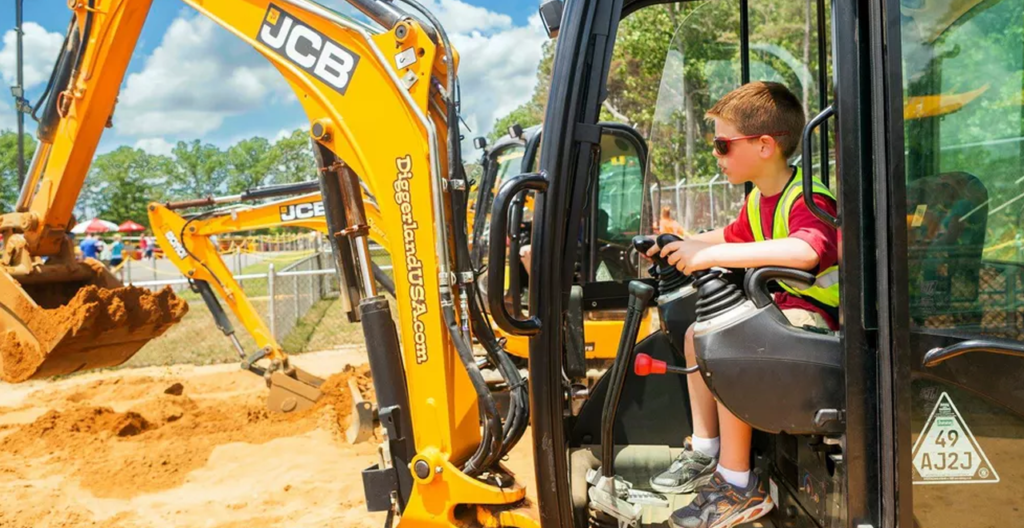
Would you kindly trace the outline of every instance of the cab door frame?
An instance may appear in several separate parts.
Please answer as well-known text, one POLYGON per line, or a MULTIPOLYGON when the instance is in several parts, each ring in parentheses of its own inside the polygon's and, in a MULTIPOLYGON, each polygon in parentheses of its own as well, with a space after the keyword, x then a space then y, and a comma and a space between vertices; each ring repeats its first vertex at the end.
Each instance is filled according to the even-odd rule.
POLYGON ((841 234, 839 243, 841 304, 840 308, 841 340, 845 361, 847 399, 845 444, 843 451, 847 473, 846 489, 847 526, 851 528, 893 526, 887 522, 886 506, 892 501, 892 479, 883 478, 888 459, 881 442, 888 419, 883 411, 892 409, 891 372, 892 343, 890 333, 891 279, 891 246, 888 242, 890 198, 887 186, 886 139, 881 124, 886 122, 885 86, 886 76, 880 20, 882 0, 833 0, 831 4, 836 122, 836 182, 841 234))

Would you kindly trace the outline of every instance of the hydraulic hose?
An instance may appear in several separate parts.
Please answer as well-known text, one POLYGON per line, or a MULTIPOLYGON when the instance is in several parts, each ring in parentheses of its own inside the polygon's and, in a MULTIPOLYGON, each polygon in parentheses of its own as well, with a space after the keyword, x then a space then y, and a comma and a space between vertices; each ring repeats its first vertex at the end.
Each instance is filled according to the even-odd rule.
POLYGON ((503 434, 501 421, 498 415, 497 406, 483 377, 474 359, 472 350, 462 338, 455 316, 454 306, 451 302, 443 303, 442 311, 461 361, 469 374, 470 379, 478 396, 478 404, 483 424, 483 430, 481 442, 477 450, 464 464, 461 469, 466 475, 475 476, 492 465, 500 457, 503 434))

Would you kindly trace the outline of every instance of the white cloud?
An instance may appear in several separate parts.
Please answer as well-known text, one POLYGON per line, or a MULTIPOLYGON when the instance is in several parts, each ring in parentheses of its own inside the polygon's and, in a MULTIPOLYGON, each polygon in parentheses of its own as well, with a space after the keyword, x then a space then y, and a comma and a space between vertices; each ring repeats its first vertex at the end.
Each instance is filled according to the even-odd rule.
POLYGON ((530 18, 527 26, 516 27, 488 35, 475 31, 468 34, 456 34, 449 37, 461 56, 459 75, 462 92, 463 116, 473 132, 466 136, 479 136, 489 133, 495 121, 530 99, 536 84, 536 71, 542 55, 542 45, 547 38, 539 17, 535 15, 530 18))
POLYGON ((454 34, 474 32, 487 32, 495 30, 502 30, 512 28, 512 20, 509 16, 491 11, 485 8, 468 4, 460 0, 433 0, 422 3, 439 21, 451 38, 454 34))
MULTIPOLYGON (((538 15, 531 16, 526 26, 514 26, 512 17, 458 0, 429 0, 421 3, 440 20, 461 58, 459 74, 462 91, 462 116, 473 132, 466 132, 467 140, 463 150, 468 153, 472 137, 488 134, 496 120, 530 99, 536 82, 536 71, 542 55, 542 44, 548 39, 538 15)), ((344 13, 346 4, 340 0, 329 0, 329 6, 340 8, 344 13)))
MULTIPOLYGON (((145 61, 141 71, 128 76, 114 118, 118 134, 140 138, 173 137, 201 137, 220 128, 226 118, 243 114, 271 105, 281 105, 295 100, 290 87, 268 61, 244 43, 201 16, 184 16, 173 21, 158 47, 145 61)), ((511 17, 457 0, 430 0, 424 3, 441 21, 461 56, 460 76, 463 98, 463 117, 472 129, 466 139, 489 132, 494 122, 530 98, 536 82, 536 69, 542 54, 541 45, 547 38, 538 16, 532 16, 526 26, 515 26, 511 17)), ((278 140, 294 129, 285 127, 272 137, 274 127, 266 130, 268 139, 278 140)), ((253 132, 231 130, 229 136, 250 137, 253 132)), ((266 124, 278 127, 294 119, 290 114, 286 121, 266 124)))
POLYGON ((308 126, 305 122, 294 127, 288 128, 283 128, 277 132, 277 134, 273 137, 271 141, 274 142, 280 141, 280 140, 291 136, 294 131, 299 128, 304 128, 308 126))
POLYGON ((153 138, 146 138, 136 141, 133 148, 140 149, 152 155, 160 155, 171 156, 175 145, 161 137, 157 137, 153 138))
MULTIPOLYGON (((511 17, 503 14, 494 12, 482 7, 472 5, 461 0, 424 0, 420 3, 435 16, 443 26, 449 35, 474 31, 487 31, 511 28, 513 26, 511 17)), ((322 0, 321 3, 342 14, 365 22, 374 23, 349 3, 343 0, 322 0)), ((404 4, 397 4, 400 9, 418 18, 422 18, 419 14, 404 4)))
MULTIPOLYGON (((32 89, 48 80, 64 39, 64 35, 56 32, 49 32, 40 25, 34 22, 24 22, 23 50, 24 86, 26 90, 32 89)), ((14 30, 8 30, 3 37, 3 47, 0 51, 0 71, 6 85, 13 85, 16 81, 16 34, 14 30)))
MULTIPOLYGON (((0 130, 7 130, 16 131, 17 126, 16 115, 11 106, 6 101, 0 100, 0 130)), ((27 125, 31 120, 29 119, 25 121, 27 125)))
POLYGON ((114 121, 118 133, 132 136, 175 135, 201 136, 219 128, 226 117, 244 114, 285 98, 291 88, 267 60, 245 43, 205 18, 198 16, 185 16, 173 21, 160 44, 146 60, 142 70, 128 76, 119 101, 114 121))

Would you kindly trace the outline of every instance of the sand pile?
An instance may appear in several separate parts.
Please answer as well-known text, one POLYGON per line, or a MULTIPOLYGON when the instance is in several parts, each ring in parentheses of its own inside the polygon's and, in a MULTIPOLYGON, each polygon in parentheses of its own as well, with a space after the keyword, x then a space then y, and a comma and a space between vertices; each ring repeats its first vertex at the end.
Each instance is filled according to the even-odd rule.
POLYGON ((36 340, 20 339, 12 329, 0 338, 0 379, 12 383, 99 367, 119 365, 128 359, 151 339, 161 334, 186 314, 189 306, 168 287, 156 293, 132 286, 109 289, 87 286, 78 290, 69 302, 53 307, 60 292, 41 292, 35 295, 41 309, 24 302, 14 309, 36 340))
POLYGON ((363 388, 370 385, 368 367, 347 367, 345 371, 328 378, 323 387, 325 395, 314 407, 304 412, 285 415, 271 413, 266 409, 264 393, 249 393, 227 398, 191 397, 189 380, 163 380, 159 386, 145 377, 136 383, 120 383, 117 379, 90 384, 65 397, 72 405, 62 410, 52 410, 0 440, 0 453, 27 458, 44 457, 70 471, 84 489, 101 498, 125 498, 180 486, 185 483, 190 472, 205 465, 215 447, 235 442, 262 444, 274 439, 304 434, 327 422, 336 436, 348 425, 352 403, 347 381, 354 378, 363 388), (125 411, 118 412, 99 403, 125 399, 138 402, 125 411), (148 388, 151 394, 144 400, 138 400, 139 388, 148 388))

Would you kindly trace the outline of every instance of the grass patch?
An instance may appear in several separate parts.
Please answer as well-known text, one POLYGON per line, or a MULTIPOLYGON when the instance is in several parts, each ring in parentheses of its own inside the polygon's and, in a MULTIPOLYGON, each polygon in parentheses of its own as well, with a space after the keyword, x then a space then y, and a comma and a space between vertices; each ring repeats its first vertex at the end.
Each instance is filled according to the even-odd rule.
POLYGON ((298 353, 308 351, 308 346, 312 337, 318 326, 322 323, 325 316, 334 300, 322 299, 314 303, 302 318, 298 320, 293 328, 283 340, 281 344, 282 348, 288 353, 298 353))

